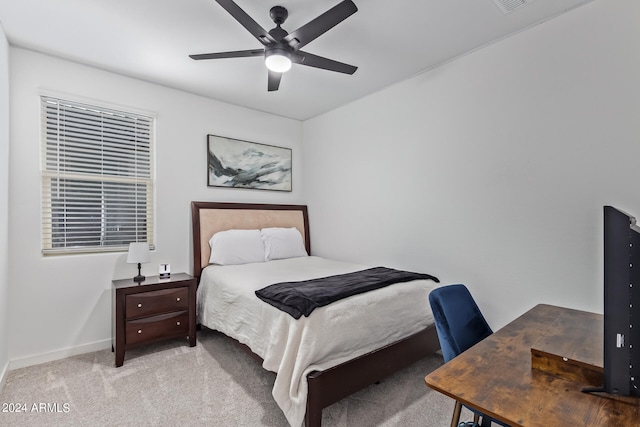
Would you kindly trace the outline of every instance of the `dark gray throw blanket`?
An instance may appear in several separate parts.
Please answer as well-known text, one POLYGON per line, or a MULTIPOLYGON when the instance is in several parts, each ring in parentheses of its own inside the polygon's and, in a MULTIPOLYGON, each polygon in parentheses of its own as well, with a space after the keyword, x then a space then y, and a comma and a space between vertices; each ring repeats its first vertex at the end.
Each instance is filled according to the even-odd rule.
POLYGON ((255 292, 258 297, 264 301, 298 319, 303 315, 309 316, 313 310, 344 298, 388 286, 388 285, 416 280, 432 280, 439 284, 439 279, 431 275, 398 270, 384 267, 377 267, 345 274, 294 282, 286 282, 270 285, 255 292))

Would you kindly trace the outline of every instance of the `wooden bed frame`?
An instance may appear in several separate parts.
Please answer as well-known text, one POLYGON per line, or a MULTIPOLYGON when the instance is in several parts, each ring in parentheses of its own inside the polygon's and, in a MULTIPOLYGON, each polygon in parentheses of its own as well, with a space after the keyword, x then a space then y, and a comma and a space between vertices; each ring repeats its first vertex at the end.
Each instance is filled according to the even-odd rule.
MULTIPOLYGON (((322 409, 380 380, 434 352, 440 348, 434 324, 406 338, 323 371, 315 371, 308 374, 308 393, 305 418, 305 427, 317 427, 321 425, 322 409)), ((216 232, 232 228, 239 229, 257 229, 267 227, 296 227, 304 237, 306 250, 310 255, 310 244, 307 205, 250 204, 242 203, 192 202, 193 252, 193 273, 199 283, 201 272, 209 263, 210 250, 208 242, 211 236, 216 232)))

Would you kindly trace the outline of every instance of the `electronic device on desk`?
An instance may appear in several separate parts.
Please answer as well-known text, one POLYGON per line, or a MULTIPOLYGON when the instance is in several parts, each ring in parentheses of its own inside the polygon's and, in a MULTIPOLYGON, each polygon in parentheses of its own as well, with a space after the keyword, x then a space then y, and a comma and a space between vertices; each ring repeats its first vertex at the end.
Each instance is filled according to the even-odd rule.
POLYGON ((159 267, 159 278, 162 279, 166 279, 170 278, 170 264, 160 264, 159 267))
POLYGON ((640 396, 640 230, 633 216, 610 206, 604 206, 604 383, 603 387, 583 389, 584 392, 603 392, 626 396, 640 396))

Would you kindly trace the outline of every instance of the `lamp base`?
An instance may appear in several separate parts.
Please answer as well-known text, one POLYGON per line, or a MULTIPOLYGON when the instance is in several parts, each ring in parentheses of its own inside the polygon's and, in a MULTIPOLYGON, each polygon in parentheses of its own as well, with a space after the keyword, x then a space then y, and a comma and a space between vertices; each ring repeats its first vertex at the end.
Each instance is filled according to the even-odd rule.
POLYGON ((145 276, 141 275, 141 263, 138 263, 138 275, 133 278, 134 282, 138 283, 143 281, 145 280, 145 276))

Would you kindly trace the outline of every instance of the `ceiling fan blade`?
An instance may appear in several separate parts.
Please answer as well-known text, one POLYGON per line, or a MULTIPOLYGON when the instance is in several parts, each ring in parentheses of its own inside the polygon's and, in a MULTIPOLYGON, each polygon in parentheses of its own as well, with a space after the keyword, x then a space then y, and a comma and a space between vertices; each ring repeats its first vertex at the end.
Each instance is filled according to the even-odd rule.
POLYGON ((315 39, 347 18, 358 10, 355 4, 350 0, 345 0, 340 3, 321 15, 289 34, 284 39, 291 47, 297 50, 315 39))
POLYGON ((234 58, 247 57, 260 56, 264 56, 264 49, 252 49, 254 50, 231 51, 225 52, 213 53, 199 54, 189 55, 189 57, 195 60, 215 59, 234 58))
POLYGON ((276 42, 276 40, 263 28, 232 0, 215 0, 221 6, 231 15, 256 38, 265 46, 276 42))
POLYGON ((270 70, 268 72, 268 91, 277 91, 279 88, 280 83, 282 76, 283 73, 274 72, 270 70))
POLYGON ((357 70, 356 66, 351 65, 301 51, 297 51, 297 55, 292 55, 292 61, 299 64, 347 74, 353 74, 357 70))

